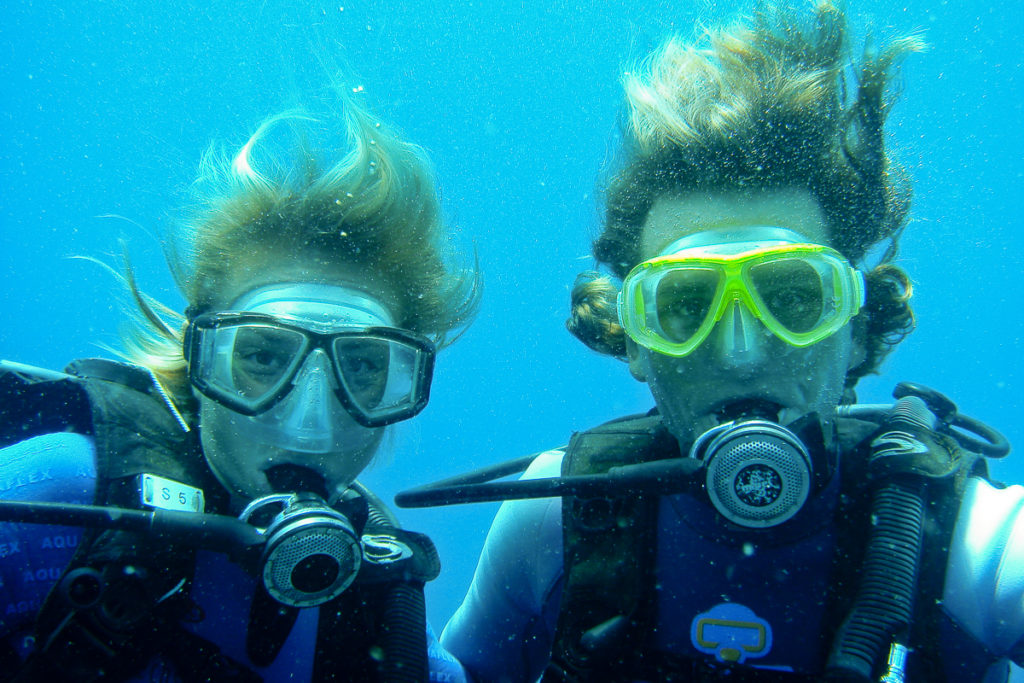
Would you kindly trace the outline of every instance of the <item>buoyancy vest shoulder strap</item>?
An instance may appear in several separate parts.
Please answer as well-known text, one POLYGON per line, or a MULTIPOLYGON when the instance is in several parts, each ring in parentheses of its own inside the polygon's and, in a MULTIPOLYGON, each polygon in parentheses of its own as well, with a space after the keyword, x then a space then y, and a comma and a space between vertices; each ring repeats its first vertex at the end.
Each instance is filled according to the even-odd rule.
POLYGON ((0 360, 0 448, 43 434, 67 431, 88 435, 92 435, 92 423, 87 394, 77 379, 69 375, 0 360))
MULTIPOLYGON (((164 624, 174 624, 192 608, 187 589, 194 570, 194 550, 170 545, 162 538, 126 532, 89 530, 85 534, 79 548, 37 616, 36 640, 39 648, 24 669, 30 679, 40 672, 73 680, 93 680, 102 673, 115 678, 129 675, 149 661, 166 629, 164 624), (73 578, 89 573, 103 590, 93 602, 79 604, 67 597, 73 578)), ((142 369, 110 361, 96 359, 72 363, 67 369, 87 398, 97 457, 96 503, 128 507, 140 506, 135 476, 145 472, 205 487, 210 478, 203 465, 194 429, 186 432, 154 387, 151 375, 142 369)))
MULTIPOLYGON (((629 665, 626 660, 643 651, 640 647, 654 621, 653 573, 658 496, 634 496, 610 498, 563 498, 564 583, 552 659, 543 680, 586 680, 629 665)), ((572 436, 562 463, 562 475, 603 473, 614 466, 636 463, 678 455, 678 445, 656 416, 631 416, 572 436)))
POLYGON ((123 491, 125 480, 145 472, 210 489, 209 472, 202 458, 196 429, 186 430, 180 421, 181 417, 167 402, 154 377, 142 368, 100 359, 85 359, 69 364, 68 371, 77 376, 89 399, 98 461, 97 470, 100 477, 97 502, 101 504, 136 505, 137 499, 126 500, 125 496, 134 496, 135 491, 123 491))

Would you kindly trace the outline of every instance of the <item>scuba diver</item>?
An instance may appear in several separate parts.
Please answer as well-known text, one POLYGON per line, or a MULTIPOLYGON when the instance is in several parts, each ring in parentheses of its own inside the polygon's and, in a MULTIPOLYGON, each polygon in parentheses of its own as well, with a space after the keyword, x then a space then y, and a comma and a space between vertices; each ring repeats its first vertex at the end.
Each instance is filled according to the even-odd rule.
POLYGON ((989 482, 984 457, 1005 455, 1010 448, 997 432, 959 413, 946 397, 918 385, 899 385, 894 406, 857 405, 853 389, 913 327, 910 280, 892 261, 909 212, 910 189, 885 147, 884 129, 896 64, 922 44, 915 36, 893 40, 848 63, 846 15, 834 4, 817 2, 809 29, 795 11, 762 3, 754 16, 704 32, 693 43, 674 37, 624 78, 627 106, 621 161, 607 184, 604 229, 594 243, 595 257, 611 274, 583 273, 573 289, 569 329, 592 349, 627 362, 632 375, 649 386, 656 409, 575 434, 566 447, 402 493, 395 500, 404 507, 508 498, 493 521, 466 599, 442 632, 442 643, 478 681, 1004 681, 1011 661, 1024 662, 1024 488, 989 482), (521 481, 490 481, 524 467, 530 463, 521 481))
POLYGON ((76 360, 62 373, 8 363, 0 364, 0 477, 4 492, 0 507, 1 679, 14 681, 171 680, 190 681, 464 681, 463 669, 440 646, 426 622, 422 586, 439 574, 439 559, 429 537, 401 529, 394 515, 356 479, 379 451, 386 426, 416 416, 427 403, 436 351, 453 331, 471 321, 478 301, 478 274, 450 266, 433 176, 424 153, 380 123, 338 87, 341 104, 328 118, 293 112, 272 117, 231 157, 211 151, 203 159, 192 213, 168 242, 168 262, 189 305, 183 317, 140 293, 129 265, 124 279, 139 307, 123 363, 97 359, 76 360), (296 134, 276 143, 271 131, 288 126, 296 134))

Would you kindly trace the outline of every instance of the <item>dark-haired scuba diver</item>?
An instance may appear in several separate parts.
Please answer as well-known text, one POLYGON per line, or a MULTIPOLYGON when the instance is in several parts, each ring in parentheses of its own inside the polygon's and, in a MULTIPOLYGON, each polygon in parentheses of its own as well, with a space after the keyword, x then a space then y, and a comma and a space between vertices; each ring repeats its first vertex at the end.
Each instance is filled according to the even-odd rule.
POLYGON ((906 38, 865 54, 851 91, 844 88, 846 18, 833 5, 818 3, 813 31, 803 30, 795 17, 768 7, 751 19, 709 32, 695 45, 672 39, 625 80, 628 104, 624 162, 609 183, 604 231, 595 244, 596 258, 622 282, 587 274, 575 285, 570 329, 592 348, 628 361, 632 375, 649 385, 657 409, 576 434, 566 447, 536 456, 523 481, 479 483, 503 468, 453 479, 398 496, 399 505, 538 496, 504 503, 491 528, 467 597, 440 639, 475 680, 810 681, 1002 681, 1011 660, 1024 662, 1024 488, 999 486, 986 479, 983 455, 1004 455, 1009 448, 995 432, 958 414, 951 403, 935 392, 904 384, 893 407, 856 406, 852 389, 912 327, 909 281, 877 244, 897 238, 906 221, 909 195, 882 142, 887 87, 895 62, 919 43, 906 38))
POLYGON ((293 157, 304 167, 292 174, 276 155, 268 134, 277 122, 309 126, 310 117, 277 117, 264 124, 233 159, 207 158, 201 179, 212 183, 183 233, 187 250, 168 254, 190 308, 178 326, 167 324, 128 279, 149 328, 140 325, 129 342, 130 365, 100 360, 76 361, 62 374, 9 364, 0 365, 0 486, 0 553, 0 680, 170 680, 194 681, 463 680, 462 668, 439 647, 425 620, 422 586, 440 571, 436 552, 428 537, 400 529, 394 516, 356 478, 379 449, 385 426, 418 414, 428 400, 435 350, 449 331, 471 319, 476 301, 476 275, 450 271, 443 258, 445 237, 428 165, 418 148, 403 142, 352 102, 343 102, 340 148, 312 149, 308 133, 293 157), (324 168, 311 161, 337 155, 338 162, 324 168))

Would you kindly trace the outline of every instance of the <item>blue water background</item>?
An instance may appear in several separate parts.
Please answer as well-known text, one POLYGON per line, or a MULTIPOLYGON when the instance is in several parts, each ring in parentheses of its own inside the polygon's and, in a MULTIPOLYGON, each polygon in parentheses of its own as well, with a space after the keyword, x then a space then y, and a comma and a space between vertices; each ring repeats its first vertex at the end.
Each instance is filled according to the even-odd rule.
MULTIPOLYGON (((714 21, 734 6, 727 2, 346 2, 224 1, 198 3, 96 0, 86 3, 10 2, 0 29, 0 269, 3 279, 0 357, 57 369, 76 356, 108 355, 98 344, 117 345, 121 298, 110 275, 74 254, 113 259, 119 237, 128 239, 142 288, 173 307, 182 307, 155 240, 171 218, 209 140, 243 141, 264 117, 296 104, 296 94, 325 85, 324 61, 347 62, 370 104, 434 157, 446 215, 463 249, 477 249, 487 285, 478 321, 439 361, 431 404, 418 418, 396 429, 391 451, 366 479, 390 500, 394 492, 429 480, 562 444, 572 432, 652 405, 649 394, 621 364, 588 351, 563 330, 575 273, 591 266, 589 244, 600 219, 594 180, 611 157, 620 102, 619 73, 673 30, 689 34, 697 20, 714 21)), ((963 412, 986 419, 1018 443, 1024 442, 1021 350, 1024 253, 1021 166, 1024 150, 1020 38, 1024 33, 1024 14, 1016 3, 851 2, 858 36, 869 26, 881 36, 924 29, 932 49, 905 63, 902 100, 892 115, 892 140, 916 180, 917 194, 900 261, 914 277, 919 327, 887 364, 883 375, 861 383, 860 398, 868 402, 885 401, 894 382, 911 378, 954 396, 963 412)), ((440 628, 464 595, 495 504, 400 513, 408 527, 429 532, 441 550, 445 573, 428 588, 430 618, 440 628)), ((1024 481, 1024 462, 1017 453, 994 469, 1005 480, 1024 481)))

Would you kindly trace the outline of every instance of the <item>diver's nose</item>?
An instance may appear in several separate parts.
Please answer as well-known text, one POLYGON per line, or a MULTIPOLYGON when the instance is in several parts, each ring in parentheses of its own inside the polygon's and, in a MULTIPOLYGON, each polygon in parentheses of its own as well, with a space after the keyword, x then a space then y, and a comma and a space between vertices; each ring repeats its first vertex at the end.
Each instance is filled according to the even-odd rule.
POLYGON ((329 435, 334 427, 332 417, 332 402, 337 400, 333 395, 329 359, 323 349, 316 349, 308 356, 294 381, 294 387, 288 398, 290 407, 283 426, 286 432, 298 436, 303 436, 318 441, 329 435))
POLYGON ((715 345, 717 354, 721 362, 727 366, 736 367, 759 363, 764 359, 767 329, 760 322, 748 309, 746 305, 738 300, 733 300, 730 304, 717 324, 715 335, 715 345))

